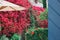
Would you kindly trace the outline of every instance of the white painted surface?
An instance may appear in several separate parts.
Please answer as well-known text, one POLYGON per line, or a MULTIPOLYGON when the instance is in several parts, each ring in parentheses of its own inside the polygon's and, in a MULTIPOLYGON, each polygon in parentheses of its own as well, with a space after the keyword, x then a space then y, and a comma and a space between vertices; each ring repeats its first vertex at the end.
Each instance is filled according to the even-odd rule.
POLYGON ((34 0, 28 0, 31 4, 32 5, 38 7, 43 7, 43 4, 39 2, 35 3, 34 0))

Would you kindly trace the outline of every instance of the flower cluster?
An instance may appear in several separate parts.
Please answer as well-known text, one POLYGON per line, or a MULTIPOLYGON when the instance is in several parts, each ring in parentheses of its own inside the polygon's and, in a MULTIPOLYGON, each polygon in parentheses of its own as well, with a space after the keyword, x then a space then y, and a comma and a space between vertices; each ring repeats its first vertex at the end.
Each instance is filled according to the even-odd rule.
POLYGON ((40 23, 40 27, 45 28, 49 27, 48 26, 48 21, 46 20, 41 20, 40 23))
POLYGON ((41 12, 44 12, 46 10, 44 8, 32 6, 32 9, 36 11, 37 11, 37 15, 39 16, 41 12))
POLYGON ((0 33, 3 34, 7 35, 8 36, 9 36, 14 33, 22 33, 25 28, 27 28, 27 27, 30 23, 29 14, 27 14, 27 11, 11 11, 13 12, 9 11, 11 12, 0 12, 0 23, 1 29, 0 33), (28 16, 28 17, 27 18, 27 16, 28 16))

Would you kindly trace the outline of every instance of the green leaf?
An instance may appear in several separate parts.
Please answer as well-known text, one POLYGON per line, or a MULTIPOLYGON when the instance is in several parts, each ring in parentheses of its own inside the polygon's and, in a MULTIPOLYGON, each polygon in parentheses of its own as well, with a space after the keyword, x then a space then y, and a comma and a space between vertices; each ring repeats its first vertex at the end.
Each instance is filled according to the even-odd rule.
POLYGON ((2 35, 4 36, 1 36, 0 40, 10 40, 5 36, 7 35, 2 35))
POLYGON ((12 40, 21 40, 21 36, 17 34, 14 34, 11 39, 12 40))
POLYGON ((39 18, 42 20, 48 19, 48 9, 44 9, 46 10, 40 14, 39 18))

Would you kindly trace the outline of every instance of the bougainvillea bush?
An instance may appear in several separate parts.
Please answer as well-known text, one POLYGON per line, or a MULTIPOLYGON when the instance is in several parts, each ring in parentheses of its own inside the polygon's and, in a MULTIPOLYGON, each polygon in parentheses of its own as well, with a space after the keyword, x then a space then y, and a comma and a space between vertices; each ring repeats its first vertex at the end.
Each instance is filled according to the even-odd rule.
POLYGON ((22 33, 23 29, 24 29, 29 25, 30 21, 29 17, 26 17, 30 15, 27 14, 26 16, 26 11, 16 11, 18 12, 14 11, 12 12, 0 12, 0 26, 1 28, 0 35, 4 34, 8 36, 10 36, 15 33, 19 33, 18 34, 22 33))
POLYGON ((22 6, 26 8, 26 10, 16 11, 0 11, 0 40, 48 40, 48 34, 47 36, 48 32, 48 14, 47 16, 48 12, 47 10, 49 9, 37 7, 31 5, 28 1, 29 0, 6 0, 8 1, 18 5, 22 6))

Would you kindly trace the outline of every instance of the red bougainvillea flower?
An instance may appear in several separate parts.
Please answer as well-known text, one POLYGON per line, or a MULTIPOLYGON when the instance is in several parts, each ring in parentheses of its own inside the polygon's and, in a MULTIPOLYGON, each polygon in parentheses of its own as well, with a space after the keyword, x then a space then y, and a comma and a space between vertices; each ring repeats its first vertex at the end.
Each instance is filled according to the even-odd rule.
POLYGON ((48 26, 48 21, 46 20, 41 20, 40 25, 40 27, 45 28, 49 27, 48 26))
POLYGON ((33 36, 35 32, 31 32, 31 33, 33 36))
POLYGON ((32 6, 32 9, 36 11, 37 11, 37 15, 40 15, 40 12, 44 12, 46 10, 44 8, 32 6))
POLYGON ((42 11, 43 13, 45 9, 41 7, 38 7, 32 6, 33 9, 37 11, 42 11))
POLYGON ((23 32, 23 30, 29 26, 30 25, 26 25, 31 23, 30 22, 29 14, 26 13, 29 11, 25 10, 23 11, 16 11, 4 12, 6 14, 3 14, 3 12, 0 12, 0 21, 2 29, 0 33, 3 34, 7 35, 7 36, 11 35, 10 36, 14 33, 19 33, 19 34, 23 32), (7 15, 7 16, 6 17, 6 15, 7 15))

